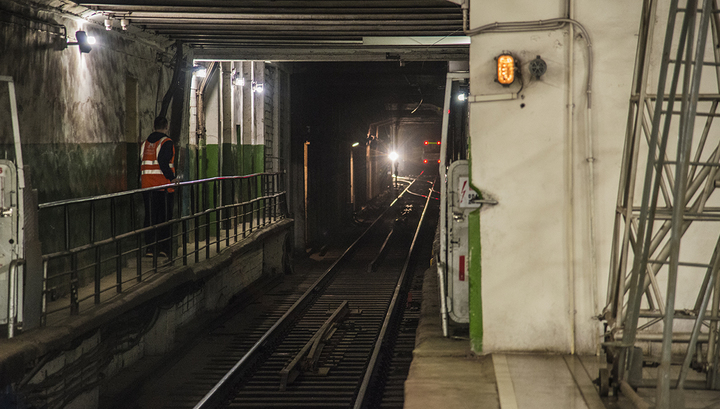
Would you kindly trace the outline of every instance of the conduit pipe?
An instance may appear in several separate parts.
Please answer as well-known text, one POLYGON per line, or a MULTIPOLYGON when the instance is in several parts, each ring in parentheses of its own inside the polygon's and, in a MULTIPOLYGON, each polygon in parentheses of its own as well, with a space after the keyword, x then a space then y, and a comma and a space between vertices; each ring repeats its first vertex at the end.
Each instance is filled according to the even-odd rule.
MULTIPOLYGON (((565 169, 566 189, 565 195, 566 207, 566 242, 568 286, 568 315, 570 330, 569 338, 570 354, 575 354, 576 345, 575 340, 576 329, 575 322, 575 312, 576 308, 575 293, 576 287, 575 282, 574 259, 574 216, 573 212, 574 204, 573 196, 574 190, 573 167, 574 137, 574 96, 573 92, 574 72, 574 42, 570 42, 567 48, 568 58, 568 70, 566 92, 567 108, 566 119, 566 133, 565 169)), ((572 2, 568 0, 567 9, 568 18, 572 20, 573 14, 572 2)), ((574 25, 568 25, 569 38, 574 40, 574 25)))
MULTIPOLYGON (((591 250, 591 276, 593 296, 592 304, 597 310, 597 280, 594 224, 595 220, 594 197, 594 142, 592 134, 592 96, 593 56, 592 45, 589 34, 584 26, 574 19, 574 13, 572 0, 566 0, 566 11, 567 17, 533 21, 503 22, 490 23, 473 29, 469 28, 468 7, 463 3, 463 29, 465 34, 470 37, 485 33, 510 33, 555 30, 569 25, 570 37, 574 39, 574 28, 578 28, 586 43, 588 63, 586 78, 586 108, 585 123, 586 145, 586 160, 588 164, 588 197, 590 210, 589 219, 589 234, 591 250)), ((572 91, 573 79, 574 51, 570 44, 568 54, 568 73, 567 112, 568 141, 566 163, 569 180, 568 187, 568 235, 569 269, 571 308, 570 313, 573 317, 571 325, 572 329, 571 354, 575 352, 575 324, 574 320, 575 302, 573 258, 574 251, 573 224, 573 190, 572 171, 574 143, 573 129, 574 115, 574 100, 572 91)))

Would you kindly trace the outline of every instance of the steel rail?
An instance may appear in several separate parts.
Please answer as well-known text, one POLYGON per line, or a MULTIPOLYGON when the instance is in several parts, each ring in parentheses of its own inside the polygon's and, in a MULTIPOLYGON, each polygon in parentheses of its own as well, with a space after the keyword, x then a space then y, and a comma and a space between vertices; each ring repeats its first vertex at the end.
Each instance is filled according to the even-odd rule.
POLYGON ((364 378, 355 401, 354 409, 361 409, 367 406, 370 397, 368 393, 371 382, 375 379, 379 369, 380 355, 387 346, 387 338, 390 326, 399 312, 399 308, 401 304, 399 301, 401 292, 405 285, 409 274, 407 274, 420 232, 424 226, 425 216, 426 216, 435 183, 429 189, 425 205, 407 255, 402 271, 395 288, 394 293, 379 334, 370 360, 368 363, 364 378))
POLYGON ((233 366, 192 409, 208 409, 218 404, 225 399, 229 389, 233 387, 234 383, 253 362, 266 345, 294 318, 312 299, 330 280, 334 275, 338 266, 343 262, 356 250, 358 245, 397 203, 417 179, 414 179, 397 197, 349 247, 343 253, 303 294, 265 333, 249 350, 242 358, 236 362, 233 366))

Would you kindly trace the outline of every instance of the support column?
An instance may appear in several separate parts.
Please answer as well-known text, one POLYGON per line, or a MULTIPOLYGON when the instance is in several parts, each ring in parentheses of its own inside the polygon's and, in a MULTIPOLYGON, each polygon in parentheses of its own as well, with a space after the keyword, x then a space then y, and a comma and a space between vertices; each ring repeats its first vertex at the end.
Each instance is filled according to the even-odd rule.
POLYGON ((219 147, 220 152, 218 156, 220 175, 222 176, 235 174, 232 148, 233 126, 233 107, 232 103, 233 95, 233 87, 231 78, 232 72, 231 62, 221 62, 220 93, 220 106, 219 147))

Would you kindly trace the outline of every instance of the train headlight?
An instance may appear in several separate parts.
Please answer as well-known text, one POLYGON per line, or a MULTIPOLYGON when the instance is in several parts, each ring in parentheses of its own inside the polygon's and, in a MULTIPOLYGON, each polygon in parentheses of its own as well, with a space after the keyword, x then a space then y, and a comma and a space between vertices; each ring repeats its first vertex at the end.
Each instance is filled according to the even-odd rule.
POLYGON ((398 158, 399 157, 397 153, 393 151, 388 154, 388 158, 393 162, 395 162, 398 158))

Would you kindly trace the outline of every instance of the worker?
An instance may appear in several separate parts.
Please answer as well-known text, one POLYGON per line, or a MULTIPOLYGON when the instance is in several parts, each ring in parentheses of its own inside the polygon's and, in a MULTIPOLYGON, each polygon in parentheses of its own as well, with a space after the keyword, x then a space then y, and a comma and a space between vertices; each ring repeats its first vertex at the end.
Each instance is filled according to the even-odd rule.
MULTIPOLYGON (((174 166, 175 149, 174 144, 168 135, 169 127, 168 119, 162 117, 157 117, 154 122, 154 130, 143 143, 141 147, 141 162, 140 171, 142 189, 162 186, 177 182, 174 166)), ((171 186, 160 189, 156 189, 143 192, 145 208, 144 227, 154 226, 171 220, 173 215, 173 194, 174 190, 171 186)), ((170 225, 151 230, 145 233, 146 256, 152 256, 156 254, 162 257, 168 257, 171 253, 171 233, 172 229, 170 225)))

